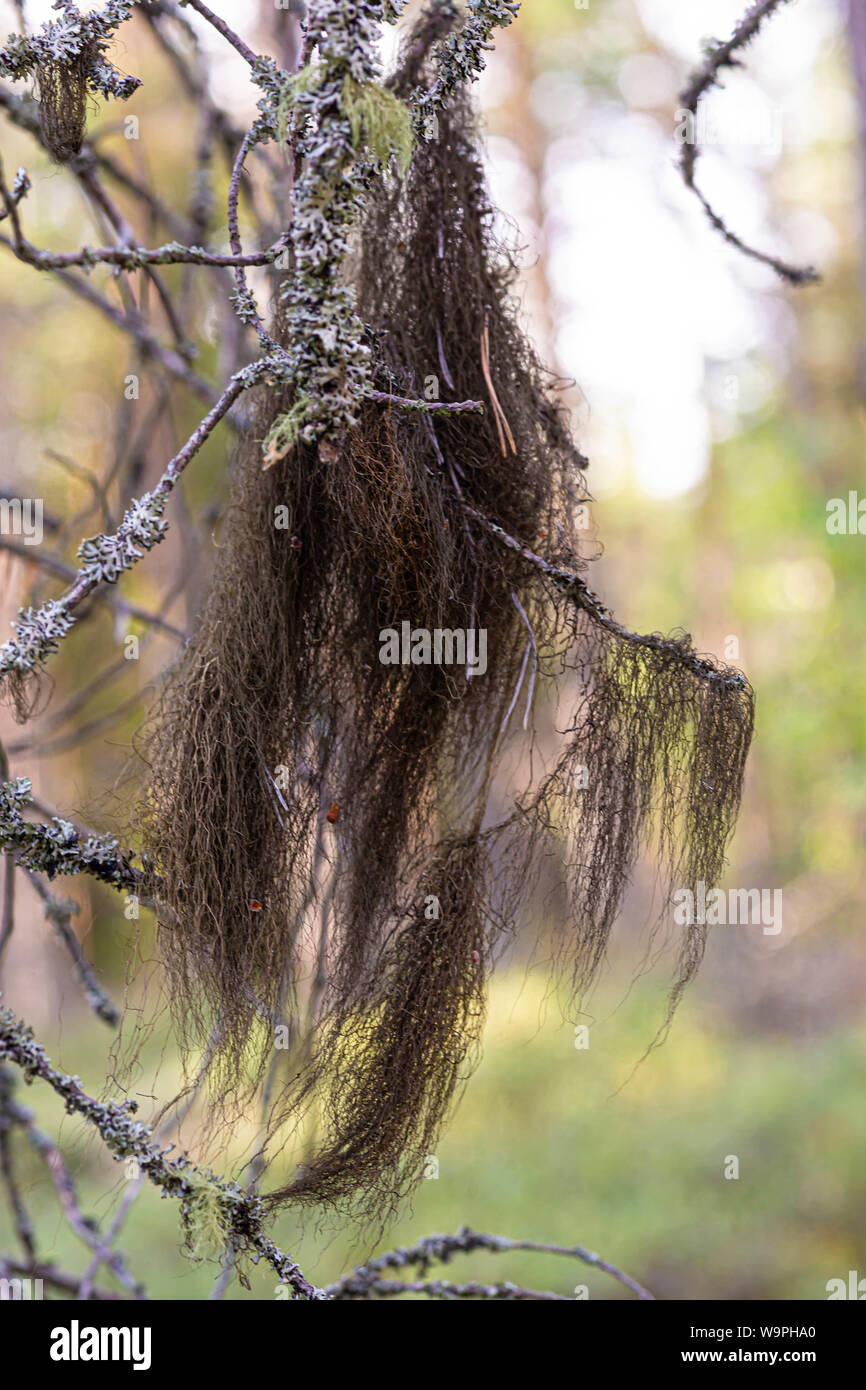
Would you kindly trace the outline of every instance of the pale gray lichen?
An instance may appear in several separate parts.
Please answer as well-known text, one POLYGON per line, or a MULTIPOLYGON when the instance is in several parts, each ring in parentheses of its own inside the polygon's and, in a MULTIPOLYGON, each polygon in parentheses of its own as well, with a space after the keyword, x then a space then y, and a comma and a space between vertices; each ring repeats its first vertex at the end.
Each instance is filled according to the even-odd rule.
MULTIPOLYGON (((405 167, 411 152, 409 121, 402 120, 402 103, 382 104, 377 49, 380 23, 395 23, 404 8, 403 0, 349 0, 337 6, 330 0, 311 0, 306 29, 308 45, 315 57, 299 77, 284 81, 279 100, 259 104, 270 109, 277 138, 285 139, 290 107, 299 153, 305 162, 293 192, 292 248, 294 273, 283 292, 289 338, 287 353, 293 368, 298 400, 304 402, 266 442, 266 458, 273 463, 299 437, 309 442, 334 436, 356 424, 359 404, 371 391, 370 354, 362 324, 355 311, 354 291, 341 276, 353 225, 365 201, 365 190, 371 171, 394 154, 405 167)), ((518 0, 467 0, 465 23, 441 43, 436 51, 437 79, 431 88, 413 99, 411 114, 416 134, 429 134, 434 113, 461 82, 471 80, 482 70, 493 30, 511 23, 519 8, 518 0)))
POLYGON ((335 434, 357 423, 357 407, 369 386, 370 351, 364 341, 364 328, 355 311, 354 290, 341 279, 351 230, 364 200, 364 164, 356 147, 357 131, 343 101, 347 78, 362 87, 375 83, 379 75, 377 49, 381 22, 393 22, 403 8, 399 0, 347 0, 338 6, 331 0, 310 0, 306 30, 308 45, 318 51, 317 82, 298 84, 293 94, 299 151, 305 162, 294 189, 292 230, 293 274, 283 293, 289 341, 287 350, 293 364, 298 395, 307 402, 301 436, 309 442, 335 434))
POLYGON ((117 840, 108 835, 81 835, 71 823, 60 817, 53 817, 50 824, 27 822, 22 813, 31 798, 32 786, 29 779, 20 777, 9 782, 0 782, 0 851, 13 854, 20 867, 44 873, 51 879, 60 874, 76 875, 86 873, 115 888, 133 889, 138 883, 138 876, 130 862, 129 856, 120 850, 117 840))
POLYGON ((59 642, 68 632, 74 624, 74 618, 66 612, 62 600, 50 600, 38 609, 28 608, 20 610, 16 619, 11 625, 16 633, 16 638, 5 641, 0 648, 0 675, 15 671, 24 673, 41 664, 59 648, 59 642))
POLYGON ((72 0, 56 0, 54 8, 64 11, 59 19, 45 23, 34 35, 11 34, 0 51, 0 75, 16 80, 24 78, 47 66, 68 64, 83 54, 88 54, 87 86, 94 93, 125 100, 141 85, 140 79, 122 73, 105 57, 108 44, 117 28, 131 17, 136 0, 109 0, 102 10, 82 14, 72 0))
POLYGON ((475 80, 486 65, 485 54, 493 48, 492 35, 496 28, 506 27, 514 20, 520 8, 520 0, 466 0, 466 20, 459 29, 447 35, 435 49, 437 76, 433 86, 415 99, 412 104, 418 132, 429 138, 434 126, 433 117, 436 111, 458 86, 475 80))
POLYGON ((110 535, 100 534, 82 541, 77 552, 79 559, 83 561, 80 571, 82 576, 98 583, 113 583, 146 552, 162 541, 169 525, 163 516, 166 500, 164 493, 147 493, 130 504, 117 531, 110 535))
MULTIPOLYGON (((140 558, 162 540, 169 525, 163 517, 166 495, 158 491, 146 494, 130 504, 117 531, 110 535, 101 534, 84 540, 76 552, 82 562, 76 580, 90 588, 101 583, 113 583, 140 558)), ((0 676, 13 672, 23 673, 41 665, 58 649, 59 643, 74 625, 68 595, 47 602, 37 609, 29 608, 21 610, 12 625, 17 637, 7 640, 0 648, 0 676)))
POLYGON ((25 167, 18 166, 12 188, 12 196, 13 200, 16 204, 22 200, 31 189, 31 181, 28 173, 25 167))

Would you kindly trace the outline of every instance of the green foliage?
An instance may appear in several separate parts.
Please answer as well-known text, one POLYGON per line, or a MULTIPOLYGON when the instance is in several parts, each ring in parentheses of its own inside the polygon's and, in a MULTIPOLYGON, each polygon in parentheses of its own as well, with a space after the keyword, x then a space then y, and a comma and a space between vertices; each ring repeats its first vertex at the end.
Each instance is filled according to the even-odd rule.
MULTIPOLYGON (((866 1235, 866 1182, 861 1158, 866 1140, 866 1119, 861 1092, 863 1034, 846 1026, 811 1038, 773 1040, 732 1026, 699 983, 682 1006, 669 1040, 630 1074, 655 1029, 663 999, 634 994, 621 1006, 615 987, 593 1002, 588 1050, 575 1050, 572 1029, 561 1022, 541 980, 517 967, 494 979, 483 1061, 437 1155, 440 1175, 421 1184, 412 1210, 377 1246, 383 1250, 467 1222, 482 1230, 562 1243, 584 1242, 666 1298, 823 1299, 827 1280, 861 1267, 866 1235), (734 1152, 741 1159, 739 1180, 723 1178, 724 1158, 734 1152)), ((219 1198, 211 1189, 195 1203, 191 1221, 196 1261, 178 1265, 178 1208, 148 1186, 132 1208, 126 1228, 131 1272, 144 1276, 152 1298, 205 1299, 218 1272, 219 1198)), ((451 1264, 449 1278, 509 1279, 566 1293, 585 1282, 593 1299, 632 1297, 602 1273, 552 1256, 477 1253, 451 1264)), ((289 1214, 276 1223, 273 1236, 323 1285, 370 1252, 343 1232, 325 1241, 314 1226, 303 1236, 289 1214)), ((56 1197, 37 1158, 17 1144, 18 1171, 38 1199, 31 1202, 46 1244, 60 1267, 81 1267, 82 1245, 56 1214, 56 1197)), ((69 1123, 63 1147, 77 1174, 86 1209, 104 1213, 105 1184, 117 1175, 79 1128, 69 1123)), ((81 1065, 96 1076, 106 1040, 92 1028, 67 1041, 81 1065)), ((250 1268, 251 1293, 232 1280, 226 1297, 273 1301, 277 1277, 262 1266, 250 1268)), ((32 1087, 25 1098, 44 1129, 56 1124, 63 1107, 44 1087, 32 1087)), ((142 1059, 146 1069, 159 1064, 175 1077, 174 1064, 155 1041, 142 1059)), ((238 1169, 254 1132, 240 1128, 234 1145, 238 1169)), ((11 1247, 8 1207, 0 1210, 0 1247, 11 1247)), ((111 1288, 115 1281, 103 1270, 98 1283, 111 1288)), ((283 1178, 278 1164, 269 1181, 283 1178)))

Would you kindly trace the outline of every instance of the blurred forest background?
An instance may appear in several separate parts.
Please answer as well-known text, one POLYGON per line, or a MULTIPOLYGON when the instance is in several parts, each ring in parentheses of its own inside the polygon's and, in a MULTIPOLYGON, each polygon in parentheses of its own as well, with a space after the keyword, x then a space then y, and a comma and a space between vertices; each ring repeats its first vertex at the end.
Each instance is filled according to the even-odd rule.
MULTIPOLYGON (((827 1280, 866 1271, 866 883, 861 868, 866 809, 865 537, 827 533, 827 501, 863 488, 866 433, 864 218, 866 27, 840 0, 799 0, 772 20, 739 71, 709 101, 699 181, 731 226, 754 245, 820 269, 821 284, 794 291, 723 243, 676 172, 679 91, 701 58, 701 40, 730 34, 744 0, 526 0, 517 23, 501 34, 479 88, 493 193, 520 251, 525 312, 542 357, 565 378, 593 495, 594 587, 633 630, 688 628, 699 647, 744 668, 758 693, 757 733, 726 885, 783 890, 783 930, 770 936, 758 926, 718 927, 664 1044, 645 1055, 663 1019, 669 960, 645 962, 650 863, 637 876, 605 971, 586 1006, 586 1048, 533 960, 546 953, 530 932, 495 976, 483 1057, 413 1206, 381 1248, 459 1226, 596 1249, 663 1298, 823 1299, 827 1280), (729 1155, 739 1158, 739 1179, 724 1177, 729 1155)), ((45 548, 72 561, 79 538, 103 527, 90 481, 120 460, 111 506, 141 493, 201 417, 200 404, 181 385, 171 387, 171 411, 147 426, 157 389, 104 315, 0 249, 0 487, 4 496, 45 497, 45 548), (143 387, 117 425, 127 375, 139 369, 143 387)), ((177 642, 97 603, 55 660, 53 700, 37 722, 20 728, 0 717, 12 775, 30 775, 41 803, 105 829, 122 803, 128 751, 177 642), (140 661, 122 659, 127 634, 142 636, 140 661)), ((188 208, 197 114, 144 18, 124 26, 114 60, 145 82, 128 104, 91 112, 89 139, 179 207, 188 208), (139 139, 126 139, 124 116, 139 117, 139 139)), ((97 1093, 114 1068, 114 1037, 91 1013, 34 895, 19 874, 17 931, 2 964, 3 1001, 30 1020, 53 1059, 97 1093)), ((128 598, 186 629, 196 611, 200 574, 183 570, 192 536, 210 539, 224 498, 229 437, 223 430, 189 470, 170 508, 170 538, 120 586, 128 598)), ((111 995, 120 1002, 131 974, 126 1031, 155 995, 150 914, 129 922, 111 891, 77 878, 57 885, 82 905, 75 926, 111 995)), ((56 250, 105 243, 76 184, 0 113, 7 180, 24 163, 34 181, 24 220, 31 241, 56 250)), ((207 1298, 217 1267, 181 1258, 176 1206, 145 1190, 131 1210, 120 1246, 153 1297, 207 1298)), ((22 1097, 63 1141, 89 1211, 103 1223, 118 1206, 125 1175, 44 1090, 22 1097)), ((513 1280, 566 1293, 586 1282, 593 1298, 632 1297, 603 1275, 547 1256, 479 1254, 461 1264, 461 1278, 513 1280)), ((370 1251, 349 1232, 300 1228, 289 1213, 273 1234, 321 1284, 370 1251)), ((227 344, 205 271, 173 267, 165 279, 195 304, 199 374, 222 381, 227 344)), ((22 1157, 21 1187, 38 1211, 40 1240, 61 1265, 78 1268, 87 1256, 65 1224, 45 1169, 22 1157)), ((174 1092, 180 1075, 167 1026, 145 1043, 132 1084, 144 1116, 174 1092)), ((37 565, 0 549, 3 634, 19 603, 60 591, 37 565)), ((256 102, 243 62, 201 26, 221 98, 246 121, 256 102)), ((274 6, 249 0, 219 0, 215 7, 259 50, 273 49, 274 6)), ((210 246, 225 245, 226 164, 215 158, 210 246)), ((252 1269, 250 1293, 233 1281, 226 1297, 273 1298, 274 1274, 252 1269)), ((224 1168, 248 1155, 253 1129, 234 1135, 224 1168)), ((119 306, 117 281, 101 268, 91 282, 119 306)), ((17 5, 0 2, 3 33, 16 27, 17 5)), ((7 1211, 0 1212, 0 1249, 13 1241, 7 1211)), ((27 14, 41 23, 49 6, 29 0, 27 14)))

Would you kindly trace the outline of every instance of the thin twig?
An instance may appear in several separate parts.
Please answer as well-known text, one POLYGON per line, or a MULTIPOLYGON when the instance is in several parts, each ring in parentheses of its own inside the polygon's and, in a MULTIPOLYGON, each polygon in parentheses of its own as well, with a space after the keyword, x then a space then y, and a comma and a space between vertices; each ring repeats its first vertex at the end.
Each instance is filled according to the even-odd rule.
MULTIPOLYGON (((50 573, 69 582, 77 578, 78 571, 59 556, 30 546, 6 536, 0 536, 0 549, 7 551, 25 562, 36 564, 50 573)), ((161 614, 143 608, 111 591, 100 590, 93 596, 123 615, 144 623, 181 641, 186 640, 186 633, 166 620, 161 614)), ((10 745, 10 751, 15 751, 14 745, 10 745)))
POLYGON ((408 398, 376 390, 370 390, 367 394, 368 398, 374 401, 395 406, 412 412, 435 413, 446 415, 465 413, 483 413, 484 408, 483 402, 468 400, 460 402, 442 402, 408 398))
MULTIPOLYGON (((23 1129, 31 1145, 47 1166, 67 1222, 76 1235, 110 1268, 117 1279, 138 1299, 144 1296, 143 1286, 128 1272, 123 1256, 109 1247, 107 1241, 94 1227, 93 1222, 83 1214, 78 1199, 72 1174, 53 1140, 36 1126, 32 1112, 10 1098, 8 1109, 11 1120, 23 1129)), ((85 1300, 89 1295, 89 1289, 79 1289, 78 1297, 85 1300)))
POLYGON ((683 642, 656 634, 640 634, 632 632, 616 620, 600 599, 579 575, 569 568, 549 562, 509 534, 499 525, 464 501, 464 510, 509 548, 548 577, 555 586, 568 594, 580 609, 586 613, 593 623, 626 642, 653 650, 677 650, 681 658, 697 676, 713 679, 747 690, 749 686, 743 673, 726 667, 720 667, 712 660, 688 651, 683 642))
POLYGON ((15 862, 12 855, 8 854, 3 857, 3 883, 2 916, 0 920, 0 959, 4 953, 14 929, 14 916, 15 862))
POLYGON ((79 906, 75 901, 55 897, 45 886, 39 876, 31 870, 26 870, 29 880, 42 901, 46 916, 71 957, 88 1004, 99 1019, 116 1029, 120 1021, 120 1013, 97 978, 94 966, 87 960, 77 936, 71 926, 71 918, 79 912, 79 906))
POLYGON ((188 6, 194 10, 221 34, 251 66, 255 66, 258 61, 257 56, 235 32, 218 16, 205 5, 202 0, 178 0, 182 6, 188 6))
POLYGON ((701 151, 697 136, 699 103, 713 86, 720 85, 720 74, 723 69, 743 66, 738 54, 758 35, 766 19, 790 0, 755 0, 727 42, 709 41, 705 63, 693 75, 680 97, 688 116, 686 138, 681 147, 679 165, 686 186, 696 195, 712 225, 728 243, 747 256, 769 266, 783 279, 796 287, 816 282, 820 278, 814 267, 799 267, 789 264, 774 256, 751 247, 729 229, 722 217, 716 213, 695 182, 696 165, 701 151))
POLYGON ((327 1296, 307 1280, 295 1262, 264 1233, 261 1202, 244 1196, 237 1186, 196 1167, 183 1155, 172 1161, 152 1142, 150 1127, 132 1118, 137 1108, 135 1101, 100 1101, 85 1093, 78 1079, 59 1072, 48 1059, 42 1047, 34 1039, 31 1031, 8 1010, 0 1010, 0 1061, 8 1060, 20 1067, 28 1079, 40 1077, 64 1100, 68 1111, 78 1113, 98 1130, 106 1146, 119 1158, 135 1158, 151 1182, 166 1194, 180 1200, 182 1211, 188 1212, 199 1196, 204 1183, 217 1193, 226 1230, 256 1257, 264 1259, 285 1283, 289 1284, 299 1298, 314 1301, 322 1300, 327 1296))
POLYGON ((36 1247, 34 1230, 20 1191, 14 1170, 11 1146, 11 1130, 17 1120, 13 1098, 14 1076, 8 1068, 0 1066, 0 1174, 7 1191, 16 1234, 30 1262, 36 1260, 36 1247))
MULTIPOLYGON (((59 1269, 53 1264, 35 1264, 23 1263, 7 1256, 0 1256, 0 1277, 21 1276, 42 1281, 46 1284, 79 1298, 80 1279, 59 1269)), ((125 1296, 115 1291, 100 1289, 91 1289, 87 1297, 97 1301, 128 1301, 125 1296)))
POLYGON ((384 1288, 377 1289, 382 1271, 416 1267, 423 1276, 432 1263, 448 1263, 455 1254, 467 1254, 479 1249, 500 1253, 520 1250, 559 1255, 580 1260, 607 1273, 634 1292, 641 1300, 653 1300, 654 1296, 636 1280, 582 1245, 566 1246, 513 1239, 474 1231, 466 1226, 454 1235, 434 1235, 421 1240, 411 1247, 402 1247, 371 1259, 326 1289, 326 1293, 333 1299, 364 1297, 379 1291, 387 1296, 402 1292, 420 1292, 442 1297, 518 1297, 550 1299, 558 1296, 508 1285, 489 1286, 473 1285, 464 1286, 442 1285, 445 1292, 438 1292, 422 1284, 390 1287, 386 1280, 384 1288))

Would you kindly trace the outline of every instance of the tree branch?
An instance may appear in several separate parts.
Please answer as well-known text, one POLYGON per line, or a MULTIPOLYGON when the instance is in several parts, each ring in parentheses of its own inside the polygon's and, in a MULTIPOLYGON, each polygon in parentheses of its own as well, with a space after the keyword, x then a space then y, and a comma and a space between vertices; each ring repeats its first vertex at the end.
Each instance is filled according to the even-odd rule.
POLYGON ((97 1129, 108 1149, 119 1159, 134 1158, 153 1184, 180 1202, 184 1219, 191 1220, 206 1191, 218 1204, 221 1223, 243 1249, 265 1260, 301 1300, 320 1301, 328 1296, 308 1281, 295 1262, 263 1232, 261 1202, 245 1196, 237 1185, 193 1165, 184 1154, 171 1161, 151 1140, 151 1127, 132 1118, 138 1107, 134 1101, 99 1101, 85 1093, 78 1078, 61 1074, 51 1063, 29 1029, 8 1010, 0 1008, 0 1061, 12 1061, 30 1081, 36 1076, 45 1082, 64 1100, 68 1112, 78 1114, 97 1129))
POLYGON ((755 0, 726 43, 712 40, 706 43, 706 61, 692 76, 680 98, 690 119, 687 125, 687 134, 692 134, 688 126, 693 126, 694 138, 682 142, 679 161, 681 173, 686 185, 697 197, 711 223, 728 243, 747 256, 769 266, 783 279, 796 287, 816 282, 820 278, 815 268, 793 266, 774 256, 751 247, 729 229, 722 217, 714 210, 695 182, 696 164, 701 151, 697 136, 697 115, 701 100, 713 86, 719 85, 722 69, 743 66, 738 55, 759 33, 765 21, 788 0, 755 0))

